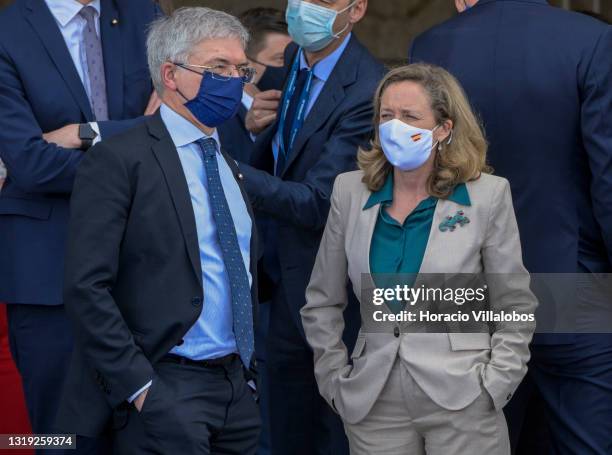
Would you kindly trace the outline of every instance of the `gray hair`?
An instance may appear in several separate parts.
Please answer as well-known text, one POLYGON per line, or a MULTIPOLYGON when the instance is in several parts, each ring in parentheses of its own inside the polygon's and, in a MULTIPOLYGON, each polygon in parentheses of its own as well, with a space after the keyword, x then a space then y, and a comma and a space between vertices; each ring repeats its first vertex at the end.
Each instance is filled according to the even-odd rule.
POLYGON ((175 10, 170 16, 158 18, 150 25, 147 38, 147 58, 153 84, 157 92, 161 94, 165 90, 159 68, 166 62, 186 62, 194 47, 205 39, 239 38, 245 48, 249 40, 249 34, 237 18, 227 13, 203 7, 185 7, 175 10))

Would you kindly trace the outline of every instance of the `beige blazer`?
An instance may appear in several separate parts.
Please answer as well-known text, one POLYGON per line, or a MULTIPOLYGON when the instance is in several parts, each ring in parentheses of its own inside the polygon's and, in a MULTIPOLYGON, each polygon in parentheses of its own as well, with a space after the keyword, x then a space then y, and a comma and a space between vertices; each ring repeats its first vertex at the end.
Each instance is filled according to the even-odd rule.
MULTIPOLYGON (((458 410, 470 405, 485 390, 491 397, 497 410, 507 403, 526 372, 526 364, 530 356, 528 345, 536 323, 526 323, 521 331, 500 322, 493 333, 401 333, 395 337, 392 326, 387 333, 366 333, 362 326, 349 365, 347 349, 342 340, 343 310, 347 304, 346 282, 350 277, 356 297, 361 298, 361 287, 372 283, 362 283, 362 274, 369 273, 369 250, 380 206, 362 210, 371 193, 362 182, 363 172, 356 171, 339 175, 334 185, 329 216, 306 295, 307 303, 300 312, 308 341, 314 351, 315 373, 321 395, 336 409, 344 420, 352 424, 358 423, 368 414, 384 385, 398 354, 415 380, 434 402, 448 410, 458 410)), ((465 207, 448 200, 440 200, 437 205, 420 273, 491 273, 510 274, 489 287, 491 309, 533 313, 538 302, 529 289, 529 276, 523 265, 519 235, 508 180, 483 173, 478 180, 466 184, 472 206, 465 207), (442 232, 438 227, 446 215, 453 215, 461 209, 470 219, 470 223, 451 232, 442 232)))

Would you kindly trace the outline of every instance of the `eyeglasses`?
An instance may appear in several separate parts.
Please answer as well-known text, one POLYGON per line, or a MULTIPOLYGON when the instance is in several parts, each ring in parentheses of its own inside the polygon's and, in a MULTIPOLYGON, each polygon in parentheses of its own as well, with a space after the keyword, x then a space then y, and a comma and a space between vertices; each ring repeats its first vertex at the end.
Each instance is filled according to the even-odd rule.
POLYGON ((200 75, 206 72, 210 73, 215 80, 227 81, 234 77, 236 72, 239 76, 245 84, 252 82, 256 73, 256 69, 248 66, 228 65, 221 65, 207 66, 183 63, 172 62, 177 66, 200 75), (190 68, 198 68, 204 70, 203 73, 190 68))

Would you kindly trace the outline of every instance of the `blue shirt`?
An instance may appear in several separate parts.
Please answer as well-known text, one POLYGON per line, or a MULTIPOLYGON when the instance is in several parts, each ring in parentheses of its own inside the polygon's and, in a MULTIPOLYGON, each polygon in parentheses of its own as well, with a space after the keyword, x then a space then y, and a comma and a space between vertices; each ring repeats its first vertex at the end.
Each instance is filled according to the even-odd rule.
MULTIPOLYGON (((305 122, 310 112, 322 91, 324 86, 349 43, 352 34, 350 32, 345 38, 341 45, 329 55, 315 64, 313 71, 313 79, 306 111, 305 122)), ((272 148, 276 165, 279 151, 280 139, 277 131, 273 139, 272 148)), ((303 52, 300 52, 300 70, 310 68, 303 52)))
MULTIPOLYGON (((217 231, 209 201, 206 176, 201 149, 195 141, 206 135, 190 122, 163 104, 160 109, 161 117, 168 130, 177 150, 187 182, 194 212, 198 237, 204 294, 204 303, 200 317, 184 337, 184 344, 173 348, 170 352, 194 360, 213 359, 237 352, 233 329, 232 305, 229 280, 219 243, 217 231)), ((245 201, 231 169, 219 151, 217 155, 219 171, 225 194, 235 226, 241 252, 249 278, 249 284, 253 284, 250 272, 250 246, 252 221, 248 213, 245 201)), ((218 135, 215 131, 212 136, 220 146, 218 135)))
MULTIPOLYGON (((204 295, 203 309, 197 321, 185 335, 181 346, 175 346, 170 353, 194 360, 213 359, 237 352, 233 328, 232 306, 229 281, 219 244, 216 226, 210 206, 207 188, 207 182, 201 148, 195 141, 206 136, 200 129, 162 103, 160 110, 160 115, 176 147, 187 183, 194 212, 199 245, 204 295)), ((225 195, 229 206, 250 285, 252 285, 252 277, 250 271, 250 246, 252 222, 239 187, 229 166, 221 154, 217 152, 218 167, 225 195)), ((128 398, 128 402, 132 402, 153 383, 150 381, 128 398)), ((219 138, 216 129, 212 136, 220 147, 219 138)))

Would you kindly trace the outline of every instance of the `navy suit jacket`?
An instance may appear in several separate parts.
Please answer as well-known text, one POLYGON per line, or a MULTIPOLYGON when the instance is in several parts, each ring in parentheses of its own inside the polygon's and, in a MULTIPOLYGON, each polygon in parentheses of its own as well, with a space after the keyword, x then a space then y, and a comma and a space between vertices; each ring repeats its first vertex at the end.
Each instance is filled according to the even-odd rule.
MULTIPOLYGON (((81 123, 95 120, 86 93, 56 22, 43 0, 18 0, 0 12, 0 139, 0 157, 7 166, 8 176, 0 196, 0 301, 54 305, 62 303, 61 291, 64 249, 68 216, 68 204, 76 170, 84 152, 62 148, 42 140, 42 134, 72 123, 81 123)), ((102 137, 106 138, 130 126, 131 122, 117 121, 142 116, 153 91, 146 60, 145 37, 147 25, 161 12, 151 0, 101 0, 100 28, 104 59, 110 122, 99 122, 102 137)))
MULTIPOLYGON (((247 113, 247 109, 241 104, 237 114, 232 118, 217 128, 220 139, 224 149, 229 155, 237 161, 244 162, 249 162, 252 157, 254 145, 249 132, 245 126, 245 121, 247 113)), ((258 89, 262 91, 270 90, 274 89, 281 90, 284 83, 285 72, 285 68, 268 67, 257 85, 258 89)))
POLYGON ((221 125, 217 128, 220 140, 223 145, 224 150, 236 161, 249 162, 253 147, 253 142, 245 126, 245 119, 247 112, 246 108, 241 104, 237 114, 232 118, 221 125))
POLYGON ((458 78, 483 122, 490 143, 489 160, 497 173, 510 180, 521 237, 525 264, 531 272, 612 272, 612 27, 590 17, 549 6, 545 0, 480 0, 473 8, 431 29, 415 39, 410 53, 412 62, 423 61, 443 66, 458 78))
MULTIPOLYGON (((272 141, 279 125, 274 124, 258 136, 249 165, 240 162, 240 168, 244 176, 244 183, 254 208, 273 226, 274 238, 264 238, 266 244, 275 243, 280 270, 280 285, 297 327, 302 329, 299 310, 305 303, 305 290, 308 284, 328 214, 333 183, 337 175, 355 168, 358 147, 366 143, 373 133, 372 120, 373 116, 372 101, 375 90, 384 73, 384 68, 353 35, 297 136, 294 147, 283 171, 280 176, 275 176, 272 149, 272 141)), ((296 55, 296 46, 292 44, 286 49, 285 72, 290 68, 296 55)), ((266 292, 265 278, 271 271, 263 269, 259 272, 264 274, 260 283, 262 295, 266 292)), ((357 308, 356 322, 359 317, 357 308)))

